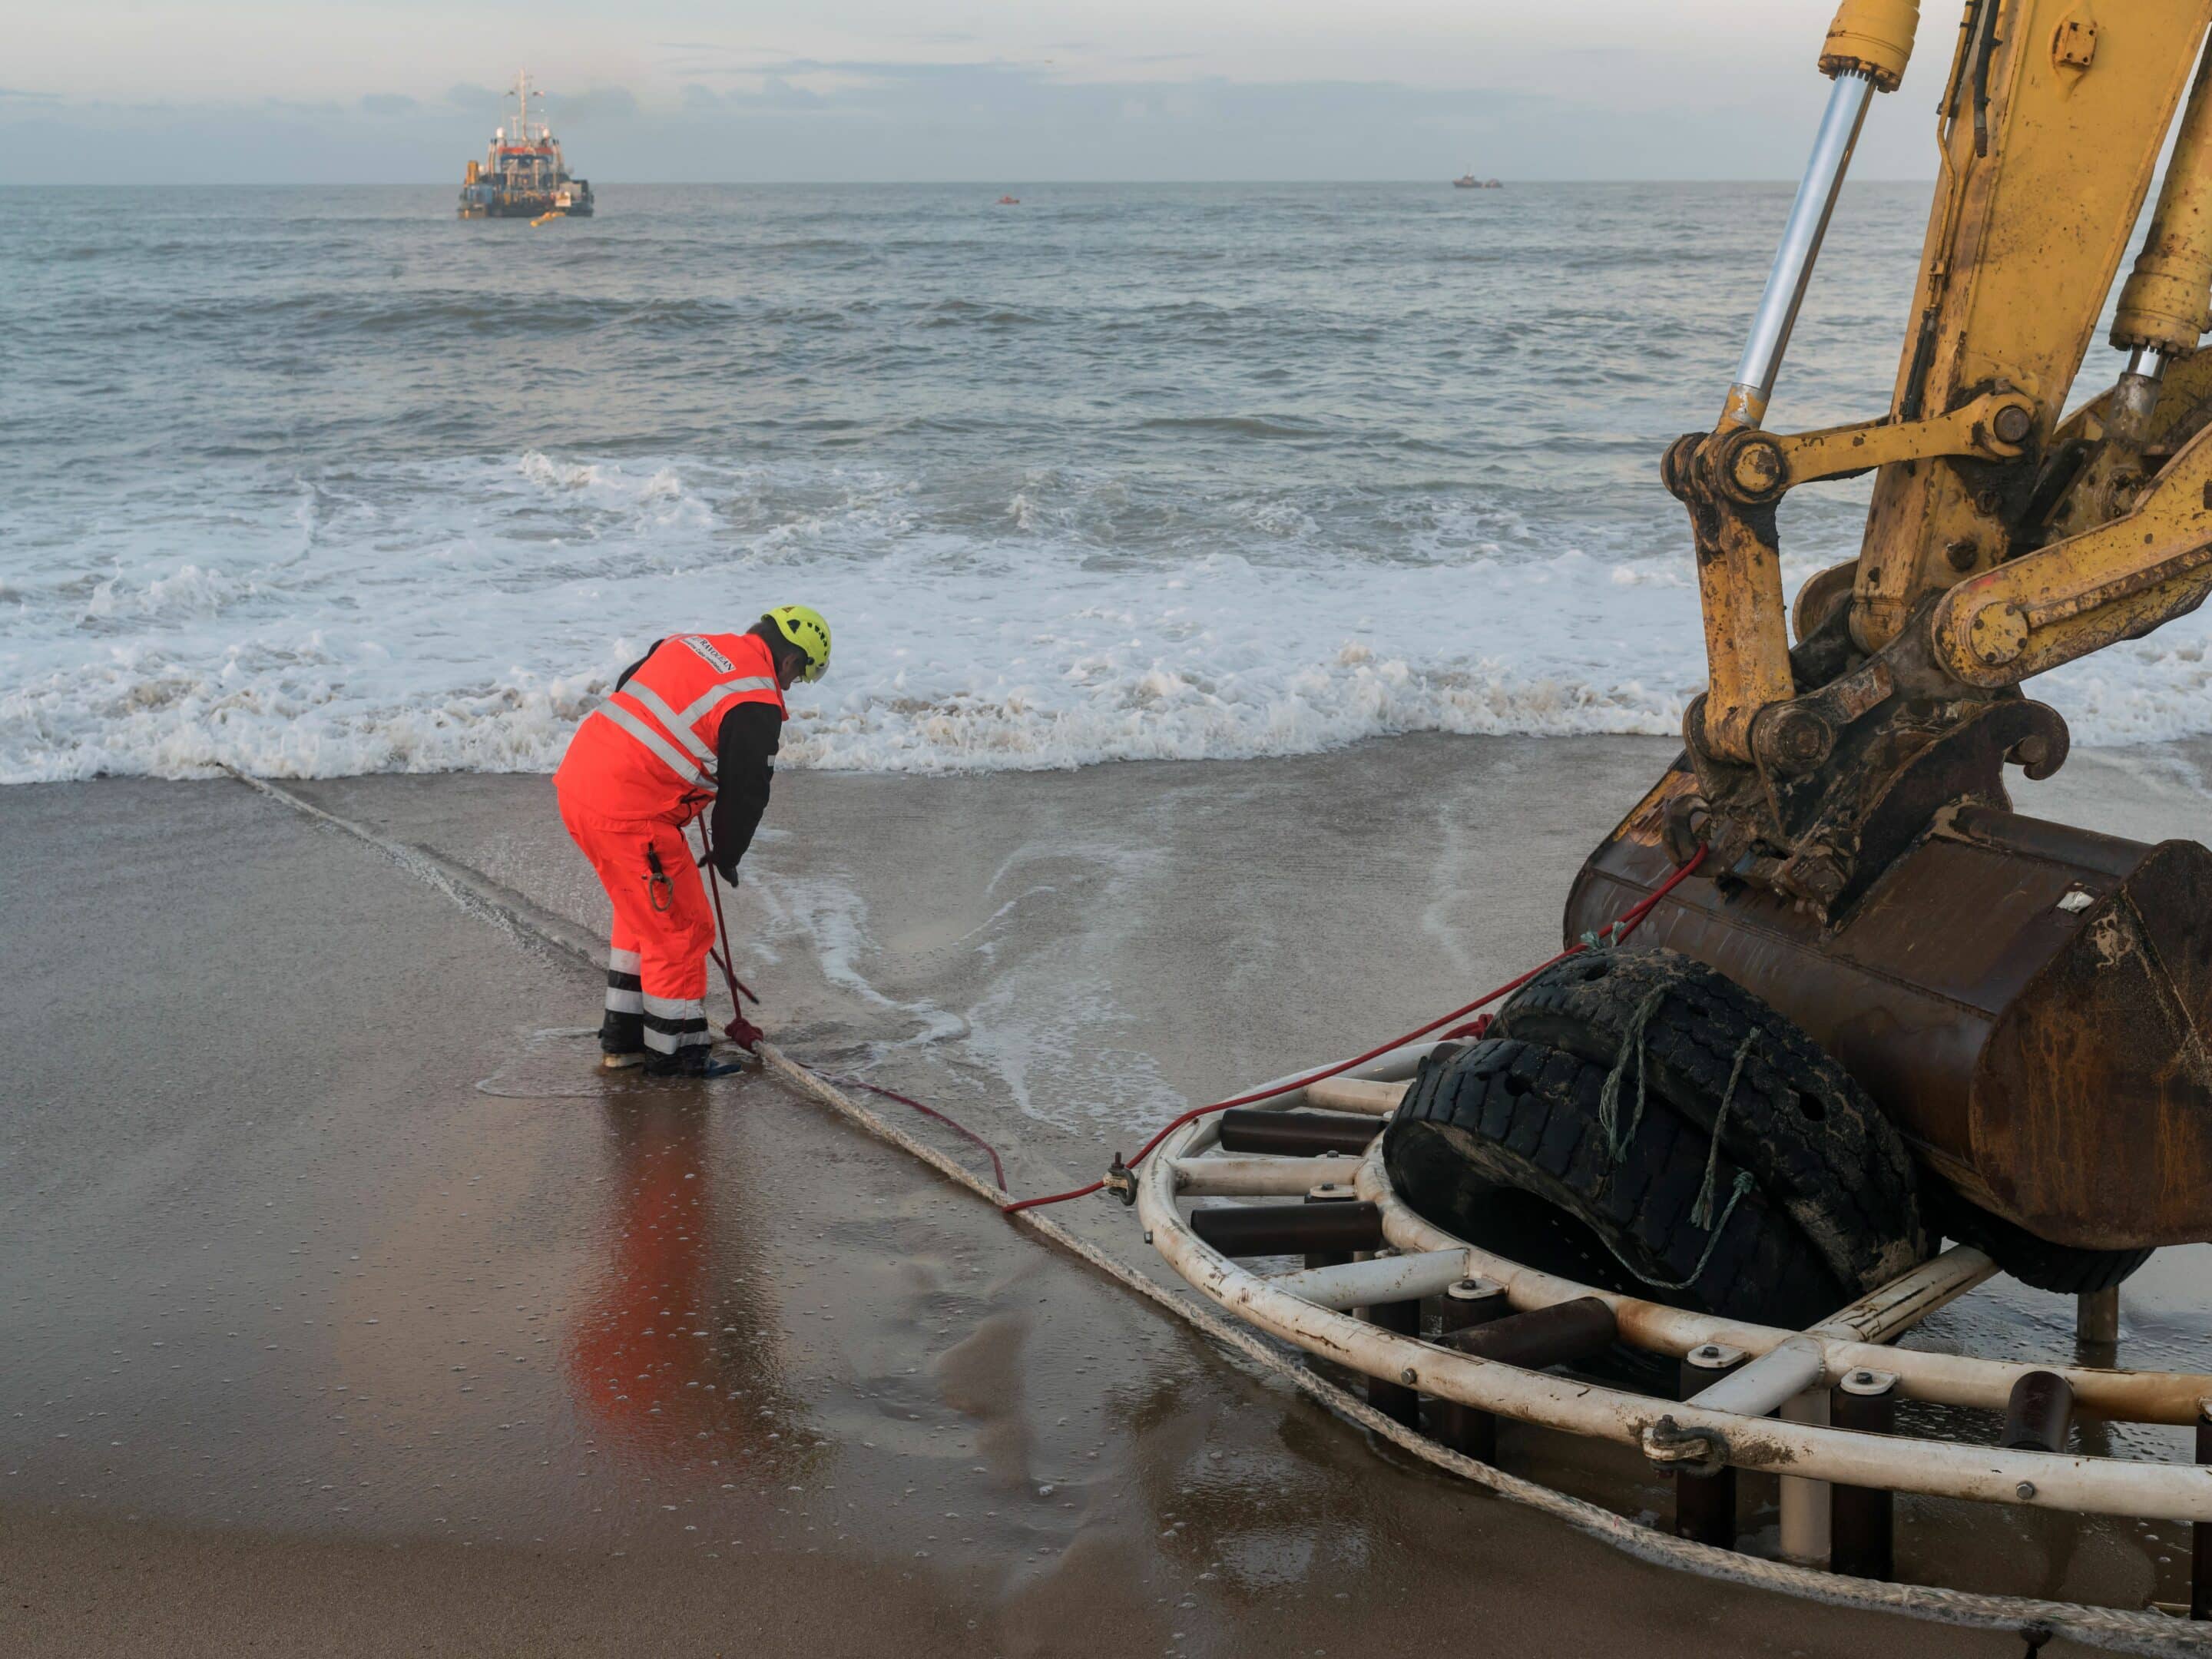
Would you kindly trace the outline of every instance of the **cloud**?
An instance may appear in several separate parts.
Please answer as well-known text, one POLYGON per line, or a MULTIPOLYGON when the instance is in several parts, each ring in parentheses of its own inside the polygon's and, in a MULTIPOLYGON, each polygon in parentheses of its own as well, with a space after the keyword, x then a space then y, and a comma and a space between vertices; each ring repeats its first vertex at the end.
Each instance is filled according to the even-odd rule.
MULTIPOLYGON (((744 65, 726 60, 661 81, 656 92, 620 85, 550 88, 547 107, 578 168, 599 182, 1323 179, 1446 178, 1468 166, 1510 179, 1791 176, 1819 112, 1820 86, 1755 104, 1698 100, 1654 112, 1570 78, 1518 86, 1418 86, 1386 80, 1247 81, 1220 76, 1148 76, 1133 64, 1116 74, 996 58, 939 62, 781 55, 744 65)), ((150 107, 40 98, 0 101, 0 183, 443 181, 479 149, 503 106, 501 91, 465 82, 411 104, 403 94, 357 94, 341 106, 210 104, 150 107)), ((1856 172, 1862 178, 1926 176, 1923 131, 1899 121, 1868 134, 1856 172)))
POLYGON ((795 84, 780 74, 763 74, 758 89, 733 88, 723 94, 725 104, 733 108, 791 111, 824 108, 832 100, 822 93, 795 84))
POLYGON ((621 86, 591 87, 580 93, 562 93, 556 89, 544 94, 546 106, 554 120, 562 125, 581 126, 595 121, 635 118, 640 112, 640 101, 631 91, 621 86))

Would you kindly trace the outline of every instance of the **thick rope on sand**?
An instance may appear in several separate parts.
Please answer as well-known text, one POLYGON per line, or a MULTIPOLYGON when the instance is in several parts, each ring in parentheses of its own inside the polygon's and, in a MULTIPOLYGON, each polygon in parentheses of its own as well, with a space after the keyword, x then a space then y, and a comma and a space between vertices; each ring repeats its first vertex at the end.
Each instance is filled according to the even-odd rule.
MULTIPOLYGON (((1014 1212, 1006 1219, 1092 1267, 1124 1288, 1148 1300, 1254 1366, 1423 1462, 1565 1522, 1635 1558, 1720 1580, 1843 1607, 1889 1612, 1953 1626, 2017 1632, 2034 1647, 2055 1635, 2107 1650, 2185 1659, 2212 1655, 2212 1628, 2161 1614, 1844 1577, 1674 1537, 1455 1452, 1399 1424, 1247 1328, 1103 1252, 1043 1212, 1034 1209, 1014 1212)), ((367 842, 463 908, 533 950, 545 947, 595 969, 600 964, 580 933, 492 894, 434 855, 388 840, 273 784, 233 771, 237 780, 310 818, 367 842)), ((905 1131, 765 1041, 757 1048, 763 1067, 796 1089, 998 1209, 1011 1195, 905 1131)))

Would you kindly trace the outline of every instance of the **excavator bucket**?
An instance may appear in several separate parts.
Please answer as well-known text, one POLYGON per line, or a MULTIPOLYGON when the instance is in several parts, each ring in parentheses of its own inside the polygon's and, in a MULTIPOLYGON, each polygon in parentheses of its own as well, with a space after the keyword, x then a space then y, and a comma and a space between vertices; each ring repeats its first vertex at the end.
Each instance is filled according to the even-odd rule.
MULTIPOLYGON (((1753 992, 1800 1025, 1851 1073, 1927 1164, 1975 1205, 2057 1244, 2118 1251, 2212 1239, 2212 852, 2191 841, 2143 845, 1975 804, 1946 807, 1849 908, 1828 921, 1770 889, 1699 872, 1659 902, 1635 939, 1694 957, 1753 992)), ((1584 938, 1656 890, 1676 868, 1664 834, 1670 809, 1698 788, 1686 759, 1668 772, 1588 860, 1571 890, 1565 917, 1567 939, 1584 938)))
MULTIPOLYGON (((2191 613, 2212 595, 2212 354, 2197 349, 2212 322, 2212 0, 2146 0, 2101 29, 2074 0, 1966 0, 1938 103, 1941 166, 1893 398, 1886 414, 1808 433, 1768 429, 1769 399, 1867 108, 1903 78, 1919 8, 1911 0, 1842 0, 1818 64, 1833 85, 1720 420, 1669 449, 1661 475, 1689 512, 1706 637, 1708 688, 1685 711, 1685 756, 1588 860, 1566 907, 1569 938, 1604 927, 1698 851, 1699 869, 1658 902, 1634 943, 1669 948, 1752 993, 1824 1048, 1938 1183, 1921 1183, 1937 1225, 1972 1231, 2003 1266, 2051 1291, 2115 1284, 2152 1247, 2212 1239, 2212 851, 2187 841, 2146 846, 2013 813, 2005 768, 2045 778, 2065 759, 2065 721, 2021 692, 2036 677, 2191 613), (1876 480, 1857 556, 1811 579, 1785 614, 1776 509, 1789 490, 1871 471, 1876 480), (2125 364, 2111 392, 2064 414, 2100 319, 2125 364), (2113 295, 2132 238, 2141 252, 2113 295)), ((1668 1036, 1697 1040, 1697 1010, 1669 1004, 1668 1036)), ((1729 1104, 1726 1095, 1684 1108, 1698 1127, 1729 1104)), ((1793 1109, 1784 1089, 1761 1109, 1793 1109)))

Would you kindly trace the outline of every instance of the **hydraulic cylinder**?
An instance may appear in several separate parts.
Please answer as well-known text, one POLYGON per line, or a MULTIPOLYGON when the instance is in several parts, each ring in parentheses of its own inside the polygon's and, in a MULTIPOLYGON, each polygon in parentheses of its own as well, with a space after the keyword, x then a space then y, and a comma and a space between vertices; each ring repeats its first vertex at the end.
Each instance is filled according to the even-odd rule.
POLYGON ((2212 321, 2207 305, 2212 303, 2212 93, 2208 93, 2208 78, 2212 78, 2212 55, 2203 59, 2189 95, 2144 247, 2123 287, 2110 337, 2115 349, 2155 352, 2167 357, 2192 353, 2212 321))
MULTIPOLYGON (((1917 19, 1917 0, 1844 0, 1828 35, 1820 68, 1835 80, 1806 171, 1795 198, 1714 436, 1760 426, 1869 103, 1875 90, 1894 88, 1904 71, 1917 19)), ((1779 562, 1769 518, 1764 528, 1737 514, 1724 513, 1709 536, 1701 531, 1697 570, 1711 684, 1704 714, 1704 740, 1715 754, 1736 761, 1750 760, 1749 725, 1760 708, 1791 696, 1794 688, 1779 562)), ((1669 453, 1670 489, 1693 505, 1711 486, 1698 484, 1669 453)))
POLYGON ((1909 58, 1917 23, 1918 0, 1844 0, 1826 40, 1819 67, 1835 80, 1803 178, 1796 193, 1719 423, 1722 429, 1761 425, 1784 355, 1874 92, 1895 88, 1909 58))
POLYGON ((1794 201, 1719 422, 1722 429, 1762 425, 1780 366, 1874 90, 1871 79, 1851 70, 1836 77, 1804 176, 1794 201))

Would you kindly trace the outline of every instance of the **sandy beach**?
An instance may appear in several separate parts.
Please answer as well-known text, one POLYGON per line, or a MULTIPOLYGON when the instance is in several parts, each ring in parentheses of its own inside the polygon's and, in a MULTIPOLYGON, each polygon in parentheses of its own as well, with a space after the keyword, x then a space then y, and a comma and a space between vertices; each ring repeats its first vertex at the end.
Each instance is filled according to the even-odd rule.
MULTIPOLYGON (((1391 1456, 769 1080, 744 1075, 690 1092, 593 1073, 592 977, 469 915, 375 850, 233 782, 109 781, 0 791, 0 840, 20 970, 1 994, 16 1084, 0 1169, 0 1302, 12 1340, 0 1397, 0 1642, 9 1653, 1337 1653, 1410 1650, 1449 1632, 1497 1653, 2014 1654, 2018 1640, 1808 1606, 1658 1571, 1391 1456)), ((731 915, 769 1031, 796 1054, 933 1100, 999 1144, 1018 1191, 1087 1177, 1174 1107, 1389 1036, 1553 949, 1558 899, 1589 844, 1668 753, 1653 741, 1411 738, 1267 764, 1147 764, 977 778, 786 777, 731 915)), ((601 903, 536 776, 434 776, 300 784, 299 794, 588 931, 601 903)), ((2151 1528, 1905 1505, 1899 1550, 1985 1588, 2136 1605, 2174 1594, 2181 1549, 2151 1528)), ((2201 750, 2081 757, 2021 806, 2145 837, 2203 831, 2201 750)), ((2123 1363, 2203 1364, 2203 1251, 2171 1252, 2128 1286, 2123 1363)), ((1649 1481, 1632 1461, 1509 1433, 1505 1462, 1617 1504, 1649 1481)), ((1977 1344, 2062 1352, 2069 1309, 2001 1289, 1961 1310, 1977 1344)), ((1125 1211, 1093 1203, 1070 1218, 1125 1261, 1148 1259, 1125 1211)))

